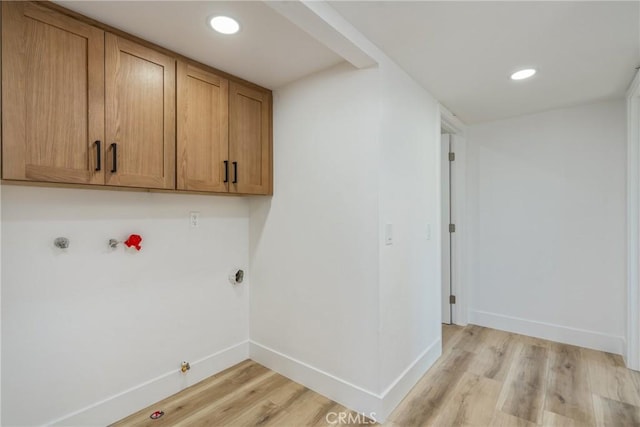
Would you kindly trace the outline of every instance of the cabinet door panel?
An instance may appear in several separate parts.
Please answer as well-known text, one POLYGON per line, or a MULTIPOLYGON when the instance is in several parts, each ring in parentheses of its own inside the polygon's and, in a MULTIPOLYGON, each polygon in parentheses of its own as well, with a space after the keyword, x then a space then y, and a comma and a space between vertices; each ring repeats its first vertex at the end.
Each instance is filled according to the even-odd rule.
POLYGON ((3 179, 10 179, 89 184, 104 184, 104 168, 96 171, 98 152, 103 156, 104 144, 93 143, 104 139, 104 33, 100 30, 45 8, 26 2, 3 2, 3 70, 2 74, 3 96, 3 179))
POLYGON ((251 89, 235 83, 230 83, 230 92, 229 149, 230 159, 232 164, 230 174, 232 178, 230 192, 248 194, 271 194, 271 131, 270 127, 271 113, 271 97, 269 93, 251 89))
POLYGON ((155 188, 175 188, 175 60, 167 56, 111 34, 106 33, 106 75, 105 84, 106 106, 106 136, 108 145, 117 144, 117 151, 110 148, 107 154, 107 184, 112 185, 155 188))
POLYGON ((177 162, 178 168, 177 189, 213 192, 228 192, 228 182, 224 182, 227 175, 224 162, 228 160, 228 81, 220 77, 182 62, 178 62, 178 83, 177 162))

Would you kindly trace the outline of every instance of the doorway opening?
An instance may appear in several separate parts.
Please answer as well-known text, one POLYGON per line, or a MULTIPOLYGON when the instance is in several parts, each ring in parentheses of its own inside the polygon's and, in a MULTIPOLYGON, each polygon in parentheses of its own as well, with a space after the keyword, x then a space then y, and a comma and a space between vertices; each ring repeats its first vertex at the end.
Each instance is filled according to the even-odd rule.
POLYGON ((441 222, 442 226, 441 235, 442 240, 441 244, 442 250, 442 323, 450 325, 455 323, 454 304, 456 303, 454 266, 456 261, 455 256, 455 229, 456 225, 453 206, 454 203, 453 168, 455 160, 455 153, 453 145, 453 135, 449 133, 441 133, 441 181, 442 189, 441 193, 442 197, 441 202, 442 209, 441 214, 441 222))
POLYGON ((470 239, 468 223, 466 216, 466 161, 467 155, 466 126, 453 114, 441 105, 440 145, 441 153, 440 159, 441 205, 440 219, 441 275, 441 320, 442 324, 465 326, 468 321, 469 292, 466 251, 467 239, 470 239))

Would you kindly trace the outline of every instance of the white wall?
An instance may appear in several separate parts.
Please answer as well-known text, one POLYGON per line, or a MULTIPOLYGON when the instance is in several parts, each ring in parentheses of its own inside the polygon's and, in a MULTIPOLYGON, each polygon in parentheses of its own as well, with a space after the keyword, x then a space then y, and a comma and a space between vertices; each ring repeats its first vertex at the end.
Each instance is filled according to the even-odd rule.
POLYGON ((440 319, 440 265, 438 249, 439 244, 440 192, 439 136, 440 131, 438 107, 435 100, 393 63, 385 61, 381 63, 382 83, 382 153, 380 165, 380 229, 382 234, 386 223, 393 224, 393 245, 386 245, 380 240, 380 350, 381 364, 380 391, 384 392, 402 375, 404 370, 418 362, 431 349, 430 358, 439 355, 440 319))
POLYGON ((377 91, 379 76, 378 69, 358 70, 345 63, 299 81, 274 92, 274 195, 272 199, 253 199, 251 215, 251 273, 254 278, 251 305, 251 340, 360 387, 375 391, 378 386, 378 292, 378 166, 380 150, 378 115, 380 99, 377 91))
POLYGON ((470 322, 617 353, 622 352, 625 329, 625 182, 626 158, 625 103, 621 100, 546 112, 474 126, 468 129, 468 200, 470 269, 468 273, 470 296, 470 322))
POLYGON ((62 418, 65 425, 104 425, 171 394, 248 356, 248 282, 234 289, 228 282, 227 277, 233 266, 248 267, 248 200, 240 198, 131 192, 3 186, 2 195, 2 425, 38 425, 62 418), (142 252, 131 253, 119 248, 113 252, 107 248, 108 238, 124 239, 130 232, 143 235, 142 252), (71 241, 70 248, 64 252, 53 247, 53 238, 66 235, 71 241), (189 229, 188 216, 190 211, 200 211, 200 228, 189 229), (179 371, 181 360, 191 361, 193 368, 185 377, 179 371), (97 407, 81 410, 97 403, 97 407))
POLYGON ((271 200, 255 199, 251 207, 251 270, 253 281, 251 304, 251 357, 258 361, 360 412, 376 412, 375 418, 382 421, 440 354, 439 204, 439 112, 435 100, 392 63, 382 58, 379 67, 359 71, 346 63, 296 82, 274 92, 274 195, 271 200), (385 246, 382 238, 385 223, 394 225, 394 246, 385 246), (431 224, 432 239, 427 241, 427 224, 431 224))
POLYGON ((640 371, 640 287, 638 271, 639 269, 640 237, 639 233, 640 215, 639 195, 640 191, 640 72, 637 73, 627 92, 627 226, 627 270, 626 345, 624 356, 627 367, 640 371))

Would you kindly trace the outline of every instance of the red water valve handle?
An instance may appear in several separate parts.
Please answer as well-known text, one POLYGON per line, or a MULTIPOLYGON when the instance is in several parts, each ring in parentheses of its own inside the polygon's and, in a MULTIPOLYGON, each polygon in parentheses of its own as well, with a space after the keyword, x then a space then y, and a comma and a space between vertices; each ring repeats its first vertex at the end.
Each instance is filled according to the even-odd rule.
POLYGON ((135 247, 138 251, 142 249, 140 244, 142 240, 142 236, 135 234, 131 234, 127 240, 123 243, 128 247, 135 247))

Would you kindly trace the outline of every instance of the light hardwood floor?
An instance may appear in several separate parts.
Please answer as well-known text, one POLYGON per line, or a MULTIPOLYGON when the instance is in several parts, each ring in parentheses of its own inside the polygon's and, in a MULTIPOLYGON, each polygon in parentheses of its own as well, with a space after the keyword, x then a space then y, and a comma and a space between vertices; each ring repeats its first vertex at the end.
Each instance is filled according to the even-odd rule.
MULTIPOLYGON (((626 369, 620 356, 471 325, 464 327, 443 325, 443 355, 416 385, 389 418, 386 426, 461 426, 522 427, 539 425, 548 426, 640 426, 640 373, 626 369)), ((341 412, 350 413, 353 420, 358 414, 252 361, 245 361, 202 382, 118 422, 116 426, 307 426, 345 425, 335 422, 341 412), (165 415, 157 420, 150 420, 148 415, 157 410, 165 411, 165 415)), ((360 416, 362 426, 371 423, 360 416)))

